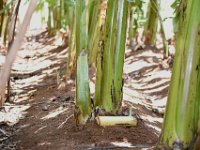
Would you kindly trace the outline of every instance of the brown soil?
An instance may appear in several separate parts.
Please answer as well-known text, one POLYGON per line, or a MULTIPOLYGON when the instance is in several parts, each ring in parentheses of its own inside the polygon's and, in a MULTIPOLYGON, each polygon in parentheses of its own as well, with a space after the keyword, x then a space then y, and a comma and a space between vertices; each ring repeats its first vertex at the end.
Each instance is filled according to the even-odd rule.
MULTIPOLYGON (((73 114, 75 91, 74 79, 64 88, 58 89, 58 85, 56 81, 58 75, 64 78, 65 72, 66 46, 57 47, 53 45, 53 38, 45 38, 45 32, 37 35, 35 40, 26 41, 21 51, 23 55, 23 50, 27 50, 31 52, 26 56, 21 57, 19 53, 12 72, 11 78, 13 78, 12 85, 13 100, 16 105, 30 105, 29 109, 25 110, 26 115, 15 125, 6 130, 12 134, 9 139, 12 143, 16 144, 16 149, 25 150, 33 150, 37 149, 46 150, 59 150, 106 149, 137 149, 148 148, 153 149, 156 145, 158 141, 163 117, 163 110, 165 106, 171 72, 169 67, 163 60, 163 56, 162 51, 152 47, 142 47, 141 50, 135 50, 127 49, 125 62, 124 77, 125 79, 123 105, 126 107, 131 107, 134 111, 135 115, 138 119, 138 123, 136 127, 120 126, 108 127, 104 128, 99 126, 94 122, 90 122, 77 131, 75 129, 73 114), (45 61, 50 62, 49 66, 44 64, 45 61), (27 67, 30 64, 36 65, 27 67)), ((7 143, 3 142, 4 146, 7 143)))

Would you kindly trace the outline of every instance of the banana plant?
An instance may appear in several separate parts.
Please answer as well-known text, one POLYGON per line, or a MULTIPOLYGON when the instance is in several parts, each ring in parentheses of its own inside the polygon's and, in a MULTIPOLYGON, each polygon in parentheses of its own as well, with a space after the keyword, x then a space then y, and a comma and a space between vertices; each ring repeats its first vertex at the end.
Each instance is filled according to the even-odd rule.
POLYGON ((4 3, 4 0, 2 4, 4 5, 0 6, 3 8, 0 10, 1 17, 1 21, 0 28, 1 26, 0 32, 1 30, 1 34, 0 36, 2 37, 4 45, 6 45, 7 38, 8 28, 9 21, 13 11, 15 5, 14 1, 7 2, 5 1, 4 3))
POLYGON ((117 33, 116 46, 114 56, 114 66, 113 91, 113 103, 115 111, 118 111, 120 108, 123 95, 123 77, 122 79, 123 71, 124 62, 125 50, 126 37, 127 21, 127 16, 128 8, 127 1, 125 0, 119 0, 118 2, 118 6, 117 27, 117 33))
POLYGON ((135 44, 137 44, 137 31, 140 26, 140 22, 143 16, 143 12, 142 8, 144 3, 142 0, 129 0, 128 7, 128 13, 129 27, 128 31, 129 37, 128 35, 130 42, 130 46, 133 47, 134 47, 135 44), (136 36, 136 43, 134 43, 134 39, 136 36))
POLYGON ((80 124, 85 124, 89 118, 91 114, 91 108, 90 91, 89 84, 88 67, 88 56, 86 51, 84 50, 82 50, 79 55, 78 57, 77 64, 77 71, 76 88, 76 107, 80 110, 80 114, 77 117, 79 118, 76 118, 80 124))
POLYGON ((146 21, 144 30, 143 35, 145 40, 145 44, 154 45, 155 45, 156 35, 157 31, 158 19, 158 1, 156 0, 150 0, 148 5, 147 18, 146 16, 147 20, 146 21))
POLYGON ((4 29, 3 28, 4 23, 7 22, 8 18, 8 13, 12 7, 14 2, 14 0, 8 1, 9 2, 2 0, 0 0, 0 36, 3 35, 2 38, 4 35, 4 33, 2 33, 4 29))
POLYGON ((122 79, 123 67, 125 47, 126 35, 126 27, 128 7, 127 2, 126 0, 122 0, 112 1, 111 0, 107 2, 108 7, 107 8, 107 12, 106 19, 105 28, 102 28, 102 31, 104 31, 103 38, 103 40, 101 40, 101 51, 100 49, 98 53, 97 64, 97 83, 96 81, 95 105, 98 105, 104 108, 106 111, 111 112, 116 112, 120 109, 122 96, 122 79))
POLYGON ((88 73, 89 75, 88 68, 88 19, 88 0, 76 0, 75 7, 75 19, 76 23, 75 25, 76 31, 75 35, 76 55, 76 62, 77 66, 76 75, 76 108, 80 110, 80 114, 78 116, 78 121, 80 124, 84 124, 88 121, 87 120, 91 114, 91 102, 90 95, 89 80, 88 73))
MULTIPOLYGON (((96 81, 96 88, 94 102, 95 106, 103 107, 106 111, 111 112, 116 112, 120 110, 122 95, 122 78, 124 59, 125 48, 126 34, 127 16, 128 8, 128 2, 125 0, 121 0, 113 1, 111 0, 107 1, 107 12, 105 24, 101 23, 101 20, 98 18, 101 11, 99 8, 101 6, 102 0, 95 3, 90 3, 86 0, 85 1, 77 0, 75 6, 75 12, 76 10, 75 19, 75 36, 76 58, 77 62, 76 85, 76 109, 79 108, 81 113, 85 116, 79 118, 81 122, 86 122, 85 118, 87 118, 91 110, 91 103, 88 97, 90 89, 86 87, 86 83, 80 82, 82 77, 80 69, 82 69, 82 73, 87 77, 88 73, 86 62, 87 63, 86 58, 80 63, 78 58, 81 58, 83 50, 89 57, 95 53, 96 57, 95 56, 94 61, 97 57, 96 64, 97 68, 96 81), (85 98, 79 98, 81 92, 80 87, 84 87, 85 98), (95 14, 89 15, 90 10, 95 14), (96 4, 96 7, 92 7, 91 4, 96 4), (85 83, 85 86, 81 85, 85 83), (85 66, 83 67, 83 63, 85 66)), ((87 83, 89 85, 89 80, 88 78, 87 83)))
POLYGON ((113 70, 114 66, 113 65, 114 47, 116 40, 116 26, 117 8, 117 2, 115 1, 109 0, 107 6, 108 4, 106 19, 105 31, 104 40, 105 46, 104 44, 103 53, 102 70, 101 89, 101 103, 103 108, 107 111, 111 111, 113 110, 112 97, 113 93, 112 89, 113 79, 113 70))
POLYGON ((179 28, 180 29, 176 28, 176 47, 175 60, 173 68, 171 82, 167 104, 163 127, 161 136, 160 143, 166 147, 177 149, 197 149, 196 145, 197 145, 196 139, 199 139, 199 134, 200 128, 198 125, 200 118, 199 114, 200 110, 200 96, 199 92, 200 88, 200 41, 199 31, 200 27, 200 19, 199 15, 200 11, 199 7, 200 5, 200 0, 192 0, 190 1, 181 1, 178 7, 179 20, 177 21, 179 28))
POLYGON ((90 65, 94 63, 97 58, 97 52, 99 47, 100 29, 102 25, 102 22, 100 16, 101 11, 100 7, 102 3, 102 0, 97 0, 99 1, 92 1, 90 4, 90 8, 89 12, 90 10, 89 21, 89 33, 88 37, 89 43, 88 42, 89 57, 89 61, 90 65))
POLYGON ((75 40, 75 17, 74 19, 75 13, 75 1, 73 0, 71 0, 66 2, 66 15, 68 19, 69 20, 65 23, 67 24, 69 30, 68 31, 68 37, 69 41, 67 61, 66 74, 66 86, 67 84, 68 78, 69 80, 72 73, 72 70, 74 70, 73 67, 73 61, 74 63, 76 59, 74 58, 77 58, 73 56, 75 56, 75 47, 76 49, 75 40))

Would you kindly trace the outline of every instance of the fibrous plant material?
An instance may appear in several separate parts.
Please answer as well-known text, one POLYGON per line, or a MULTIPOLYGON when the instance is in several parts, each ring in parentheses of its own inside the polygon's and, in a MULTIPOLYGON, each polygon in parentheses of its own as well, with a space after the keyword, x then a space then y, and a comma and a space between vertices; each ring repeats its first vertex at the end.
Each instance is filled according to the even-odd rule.
POLYGON ((136 126, 137 124, 137 119, 135 117, 131 116, 100 116, 96 117, 96 120, 97 124, 104 127, 109 126, 115 126, 119 125, 130 126, 136 126))

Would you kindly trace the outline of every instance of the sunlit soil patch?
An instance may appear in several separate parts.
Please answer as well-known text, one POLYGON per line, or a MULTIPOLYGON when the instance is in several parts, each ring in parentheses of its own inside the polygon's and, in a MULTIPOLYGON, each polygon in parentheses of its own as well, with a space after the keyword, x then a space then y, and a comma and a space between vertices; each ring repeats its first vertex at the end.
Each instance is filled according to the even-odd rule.
POLYGON ((139 114, 140 118, 146 122, 147 126, 153 128, 157 131, 156 133, 158 136, 161 130, 161 126, 160 126, 163 121, 163 116, 166 104, 169 85, 170 80, 171 76, 171 68, 166 64, 166 61, 163 61, 163 54, 156 49, 152 50, 146 47, 145 50, 132 51, 128 51, 125 61, 124 70, 126 77, 125 84, 123 89, 124 95, 123 93, 123 98, 128 105, 132 107, 136 114, 139 114))
POLYGON ((64 108, 60 107, 55 110, 49 112, 48 115, 45 116, 40 119, 44 120, 57 117, 59 115, 64 112, 68 110, 68 108, 64 108))
POLYGON ((110 143, 116 146, 125 147, 127 147, 127 148, 132 146, 132 144, 127 141, 125 142, 114 142, 110 143))
POLYGON ((12 126, 19 122, 19 120, 24 118, 26 113, 25 112, 29 107, 30 109, 30 105, 18 105, 18 106, 5 103, 5 106, 3 106, 3 110, 5 111, 0 111, 0 123, 4 123, 10 126, 12 126))
POLYGON ((124 68, 126 68, 124 71, 125 74, 131 73, 135 71, 137 71, 141 69, 145 66, 146 67, 152 66, 152 64, 150 64, 142 60, 140 60, 138 61, 130 64, 126 64, 125 63, 124 68))
POLYGON ((44 126, 43 126, 38 129, 34 132, 36 134, 40 132, 42 130, 48 126, 46 125, 44 126))

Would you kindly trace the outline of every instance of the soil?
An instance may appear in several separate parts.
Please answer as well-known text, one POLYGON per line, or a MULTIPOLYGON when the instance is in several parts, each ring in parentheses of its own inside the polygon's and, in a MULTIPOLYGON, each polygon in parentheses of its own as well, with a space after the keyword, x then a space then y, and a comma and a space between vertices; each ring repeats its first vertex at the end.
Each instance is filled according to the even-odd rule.
MULTIPOLYGON (((67 85, 63 84, 66 71, 66 65, 67 45, 57 46, 54 38, 47 37, 46 31, 34 31, 30 31, 21 49, 13 66, 11 77, 12 95, 11 99, 13 104, 6 103, 9 107, 10 105, 21 106, 28 106, 28 108, 22 111, 23 115, 17 123, 8 127, 7 122, 3 122, 0 126, 1 130, 10 134, 8 136, 0 132, 0 137, 8 137, 1 141, 0 149, 39 150, 57 150, 111 149, 140 149, 145 148, 150 149, 154 149, 158 142, 161 129, 166 102, 171 73, 170 58, 166 59, 163 58, 163 50, 153 47, 140 44, 134 48, 130 48, 127 46, 123 77, 125 81, 123 92, 123 107, 128 107, 133 109, 134 115, 138 121, 138 125, 133 127, 127 126, 101 127, 92 121, 83 126, 77 131, 75 128, 75 123, 73 115, 75 100, 75 86, 74 79, 70 80, 67 85)), ((91 93, 94 86, 96 80, 91 80, 91 93)), ((90 78, 94 77, 95 70, 91 69, 90 78)))

